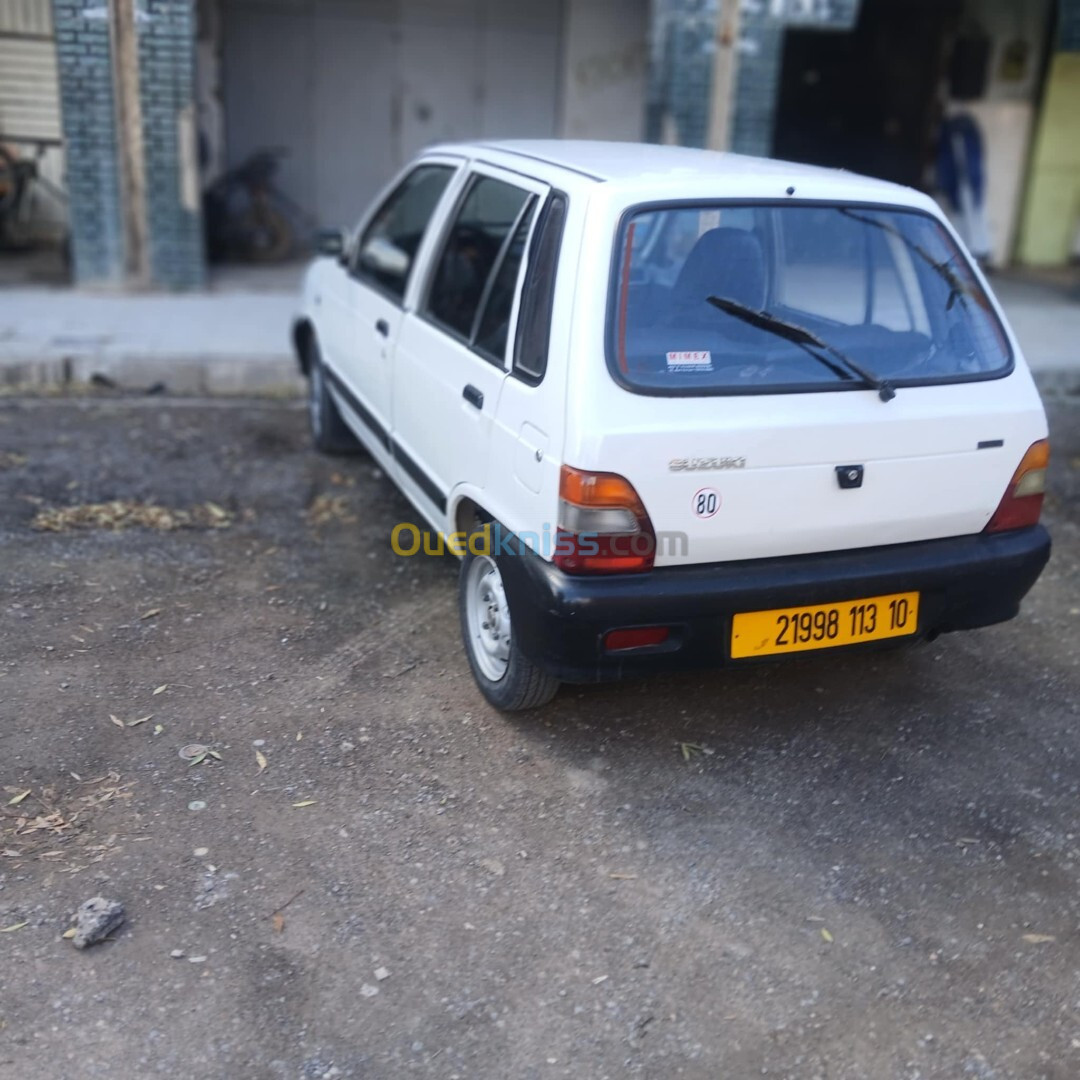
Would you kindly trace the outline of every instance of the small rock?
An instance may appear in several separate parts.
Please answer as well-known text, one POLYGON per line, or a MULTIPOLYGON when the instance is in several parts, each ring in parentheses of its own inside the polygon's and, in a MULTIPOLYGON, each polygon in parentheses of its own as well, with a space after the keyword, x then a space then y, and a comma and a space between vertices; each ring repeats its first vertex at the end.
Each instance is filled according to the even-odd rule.
POLYGON ((349 752, 355 749, 355 744, 347 740, 341 743, 340 747, 343 752, 349 752))
POLYGON ((494 858, 485 858, 478 861, 480 865, 490 873, 497 877, 502 877, 505 873, 505 867, 501 860, 494 858))
POLYGON ((175 949, 170 952, 170 957, 174 959, 182 959, 185 955, 184 950, 180 949, 175 949))
POLYGON ((383 981, 390 977, 390 971, 384 967, 380 967, 375 970, 374 975, 378 981, 383 981))
POLYGON ((107 900, 101 897, 95 897, 81 904, 75 913, 76 933, 72 940, 75 947, 81 950, 104 939, 121 925, 125 918, 125 909, 119 901, 107 900))
POLYGON ((199 858, 203 858, 209 854, 209 849, 205 847, 195 848, 193 853, 195 857, 199 858))
POLYGON ((188 957, 189 962, 195 964, 200 964, 206 962, 208 956, 202 955, 198 956, 188 957))
POLYGON ((207 806, 206 802, 199 800, 194 800, 188 804, 188 809, 191 811, 200 811, 205 810, 207 806))
POLYGON ((378 995, 379 991, 377 987, 366 983, 360 987, 360 993, 362 997, 369 998, 378 995))

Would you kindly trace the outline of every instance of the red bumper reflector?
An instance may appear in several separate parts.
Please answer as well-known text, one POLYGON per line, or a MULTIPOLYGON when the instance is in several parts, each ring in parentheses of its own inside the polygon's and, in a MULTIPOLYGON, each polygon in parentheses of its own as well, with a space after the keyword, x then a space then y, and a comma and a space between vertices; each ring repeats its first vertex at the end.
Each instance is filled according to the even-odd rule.
POLYGON ((645 627, 643 628, 626 628, 618 629, 608 632, 604 638, 604 647, 607 652, 612 652, 658 645, 662 644, 667 641, 670 636, 670 627, 645 627))

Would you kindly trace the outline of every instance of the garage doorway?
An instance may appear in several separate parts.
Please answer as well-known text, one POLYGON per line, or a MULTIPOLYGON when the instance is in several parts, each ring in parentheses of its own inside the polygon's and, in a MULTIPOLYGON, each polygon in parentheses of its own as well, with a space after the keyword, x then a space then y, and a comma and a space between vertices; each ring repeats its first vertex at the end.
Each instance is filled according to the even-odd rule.
POLYGON ((258 148, 283 147, 288 151, 276 180, 281 189, 318 226, 350 225, 381 186, 421 147, 439 141, 478 138, 554 136, 558 125, 562 4, 551 0, 311 0, 222 0, 221 74, 226 166, 235 166, 258 148))
POLYGON ((939 89, 945 70, 950 40, 961 14, 961 0, 863 0, 857 25, 851 33, 792 28, 786 33, 774 141, 774 155, 783 159, 846 169, 919 188, 925 187, 926 171, 934 156, 934 144, 941 107, 939 89))

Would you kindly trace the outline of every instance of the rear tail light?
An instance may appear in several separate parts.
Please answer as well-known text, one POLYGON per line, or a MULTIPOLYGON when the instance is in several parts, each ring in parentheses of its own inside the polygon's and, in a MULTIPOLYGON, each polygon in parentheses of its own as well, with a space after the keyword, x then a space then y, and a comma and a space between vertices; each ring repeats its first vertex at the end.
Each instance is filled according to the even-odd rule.
POLYGON ((998 507, 984 531, 992 533, 1034 526, 1039 520, 1044 498, 1047 466, 1049 462, 1050 449, 1048 440, 1042 440, 1033 444, 1025 454, 1011 481, 998 507))
POLYGON ((615 474, 587 472, 564 465, 561 470, 558 532, 554 558, 555 566, 571 574, 643 572, 652 568, 656 544, 653 526, 635 489, 626 479, 615 474))

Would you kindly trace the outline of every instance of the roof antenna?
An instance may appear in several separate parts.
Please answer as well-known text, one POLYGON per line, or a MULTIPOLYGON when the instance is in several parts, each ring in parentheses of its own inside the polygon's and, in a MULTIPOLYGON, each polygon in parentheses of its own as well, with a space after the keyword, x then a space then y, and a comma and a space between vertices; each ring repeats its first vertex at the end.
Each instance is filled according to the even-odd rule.
POLYGON ((793 196, 796 190, 794 186, 789 186, 786 190, 786 194, 789 196, 793 196))

